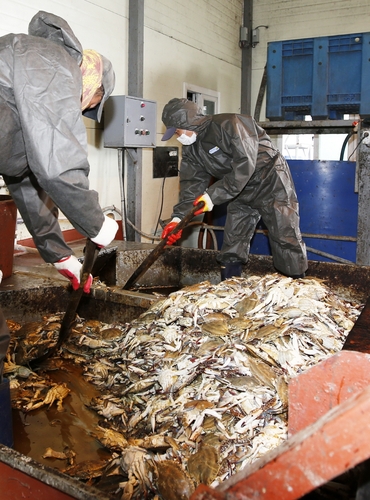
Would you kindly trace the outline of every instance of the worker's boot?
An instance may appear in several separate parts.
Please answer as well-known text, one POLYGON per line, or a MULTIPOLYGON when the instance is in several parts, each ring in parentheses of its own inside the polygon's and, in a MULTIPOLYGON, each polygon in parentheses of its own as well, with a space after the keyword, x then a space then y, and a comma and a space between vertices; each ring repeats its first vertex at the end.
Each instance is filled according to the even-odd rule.
POLYGON ((13 436, 12 415, 11 402, 9 380, 5 378, 3 378, 0 384, 0 444, 2 444, 9 447, 13 447, 13 436))
POLYGON ((231 263, 226 263, 221 265, 221 281, 234 277, 239 277, 241 276, 242 268, 242 263, 240 262, 235 262, 231 263))
POLYGON ((291 275, 290 277, 294 279, 304 278, 305 277, 305 273, 303 273, 299 275, 291 275))

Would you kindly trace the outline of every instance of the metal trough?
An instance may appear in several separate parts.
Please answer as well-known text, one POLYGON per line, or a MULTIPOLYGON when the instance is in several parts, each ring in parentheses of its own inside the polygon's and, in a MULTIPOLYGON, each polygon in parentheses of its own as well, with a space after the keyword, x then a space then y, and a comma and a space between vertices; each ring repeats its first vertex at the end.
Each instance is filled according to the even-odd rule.
MULTIPOLYGON (((128 322, 137 317, 149 307, 158 298, 154 295, 141 292, 145 288, 159 288, 163 286, 181 287, 206 280, 216 284, 219 280, 219 267, 216 261, 216 252, 209 250, 190 249, 178 247, 168 248, 158 260, 138 282, 138 291, 126 291, 121 288, 137 267, 154 247, 153 245, 129 245, 126 241, 113 249, 97 262, 99 276, 104 285, 95 284, 90 296, 83 297, 78 312, 80 316, 105 322, 119 321, 128 322)), ((0 483, 1 491, 6 492, 4 498, 19 498, 25 494, 30 499, 54 498, 63 500, 71 498, 82 499, 100 499, 109 498, 103 494, 70 477, 13 450, 0 445, 0 483)), ((51 279, 40 271, 37 275, 17 270, 10 281, 4 280, 0 287, 0 303, 7 318, 25 322, 39 319, 42 315, 65 310, 70 291, 66 285, 55 286, 55 278, 51 279)), ((350 300, 366 302, 370 285, 370 267, 310 261, 308 275, 323 279, 337 293, 350 300)), ((251 255, 250 260, 243 270, 244 275, 262 275, 275 272, 270 257, 251 255)))

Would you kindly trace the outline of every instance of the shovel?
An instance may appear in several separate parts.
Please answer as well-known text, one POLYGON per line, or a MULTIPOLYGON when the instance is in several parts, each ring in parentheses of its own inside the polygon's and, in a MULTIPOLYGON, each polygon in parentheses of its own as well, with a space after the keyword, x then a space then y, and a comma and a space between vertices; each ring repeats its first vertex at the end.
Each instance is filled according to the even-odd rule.
POLYGON ((175 227, 153 250, 144 260, 140 266, 134 272, 123 287, 124 290, 130 289, 133 285, 149 268, 159 257, 163 252, 167 242, 169 236, 177 233, 185 227, 191 220, 194 216, 196 212, 204 206, 204 202, 200 202, 195 206, 185 215, 175 227))
POLYGON ((76 318, 77 309, 84 292, 83 289, 86 282, 91 272, 99 251, 99 247, 89 239, 86 240, 85 252, 81 275, 80 287, 76 290, 73 290, 65 313, 62 322, 57 343, 44 354, 38 358, 35 359, 30 362, 31 367, 38 365, 53 355, 68 338, 70 334, 76 318))

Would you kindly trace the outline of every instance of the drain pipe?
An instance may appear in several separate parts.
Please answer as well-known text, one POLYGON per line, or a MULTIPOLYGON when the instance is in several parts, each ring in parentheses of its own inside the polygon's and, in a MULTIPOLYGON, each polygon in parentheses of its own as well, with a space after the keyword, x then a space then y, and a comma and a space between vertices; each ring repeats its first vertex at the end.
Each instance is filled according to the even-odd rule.
MULTIPOLYGON (((240 112, 243 114, 251 115, 251 91, 252 69, 252 44, 253 0, 244 0, 243 24, 242 31, 244 32, 246 39, 241 41, 240 45, 242 52, 241 81, 241 105, 240 112)), ((243 37, 241 32, 241 38, 243 37)))

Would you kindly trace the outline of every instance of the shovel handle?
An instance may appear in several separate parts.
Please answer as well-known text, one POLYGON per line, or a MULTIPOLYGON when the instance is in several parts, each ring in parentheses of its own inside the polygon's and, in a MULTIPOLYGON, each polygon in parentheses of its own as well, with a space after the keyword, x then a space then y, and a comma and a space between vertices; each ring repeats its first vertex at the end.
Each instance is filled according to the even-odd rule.
POLYGON ((80 286, 83 289, 90 275, 100 249, 91 239, 87 238, 85 247, 85 251, 82 269, 81 275, 80 286))
POLYGON ((164 249, 167 244, 168 237, 173 234, 175 234, 184 228, 191 220, 194 216, 196 211, 204 207, 205 203, 202 201, 195 206, 184 216, 170 233, 163 239, 160 242, 144 260, 140 266, 133 273, 122 288, 122 289, 126 290, 130 288, 137 280, 141 275, 145 273, 150 266, 155 262, 164 250, 164 249))
POLYGON ((59 337, 57 344, 57 350, 61 345, 68 337, 76 317, 77 309, 84 292, 84 286, 88 279, 91 272, 99 251, 99 247, 88 238, 86 241, 84 259, 81 274, 80 285, 78 289, 73 291, 70 301, 62 321, 59 337))

